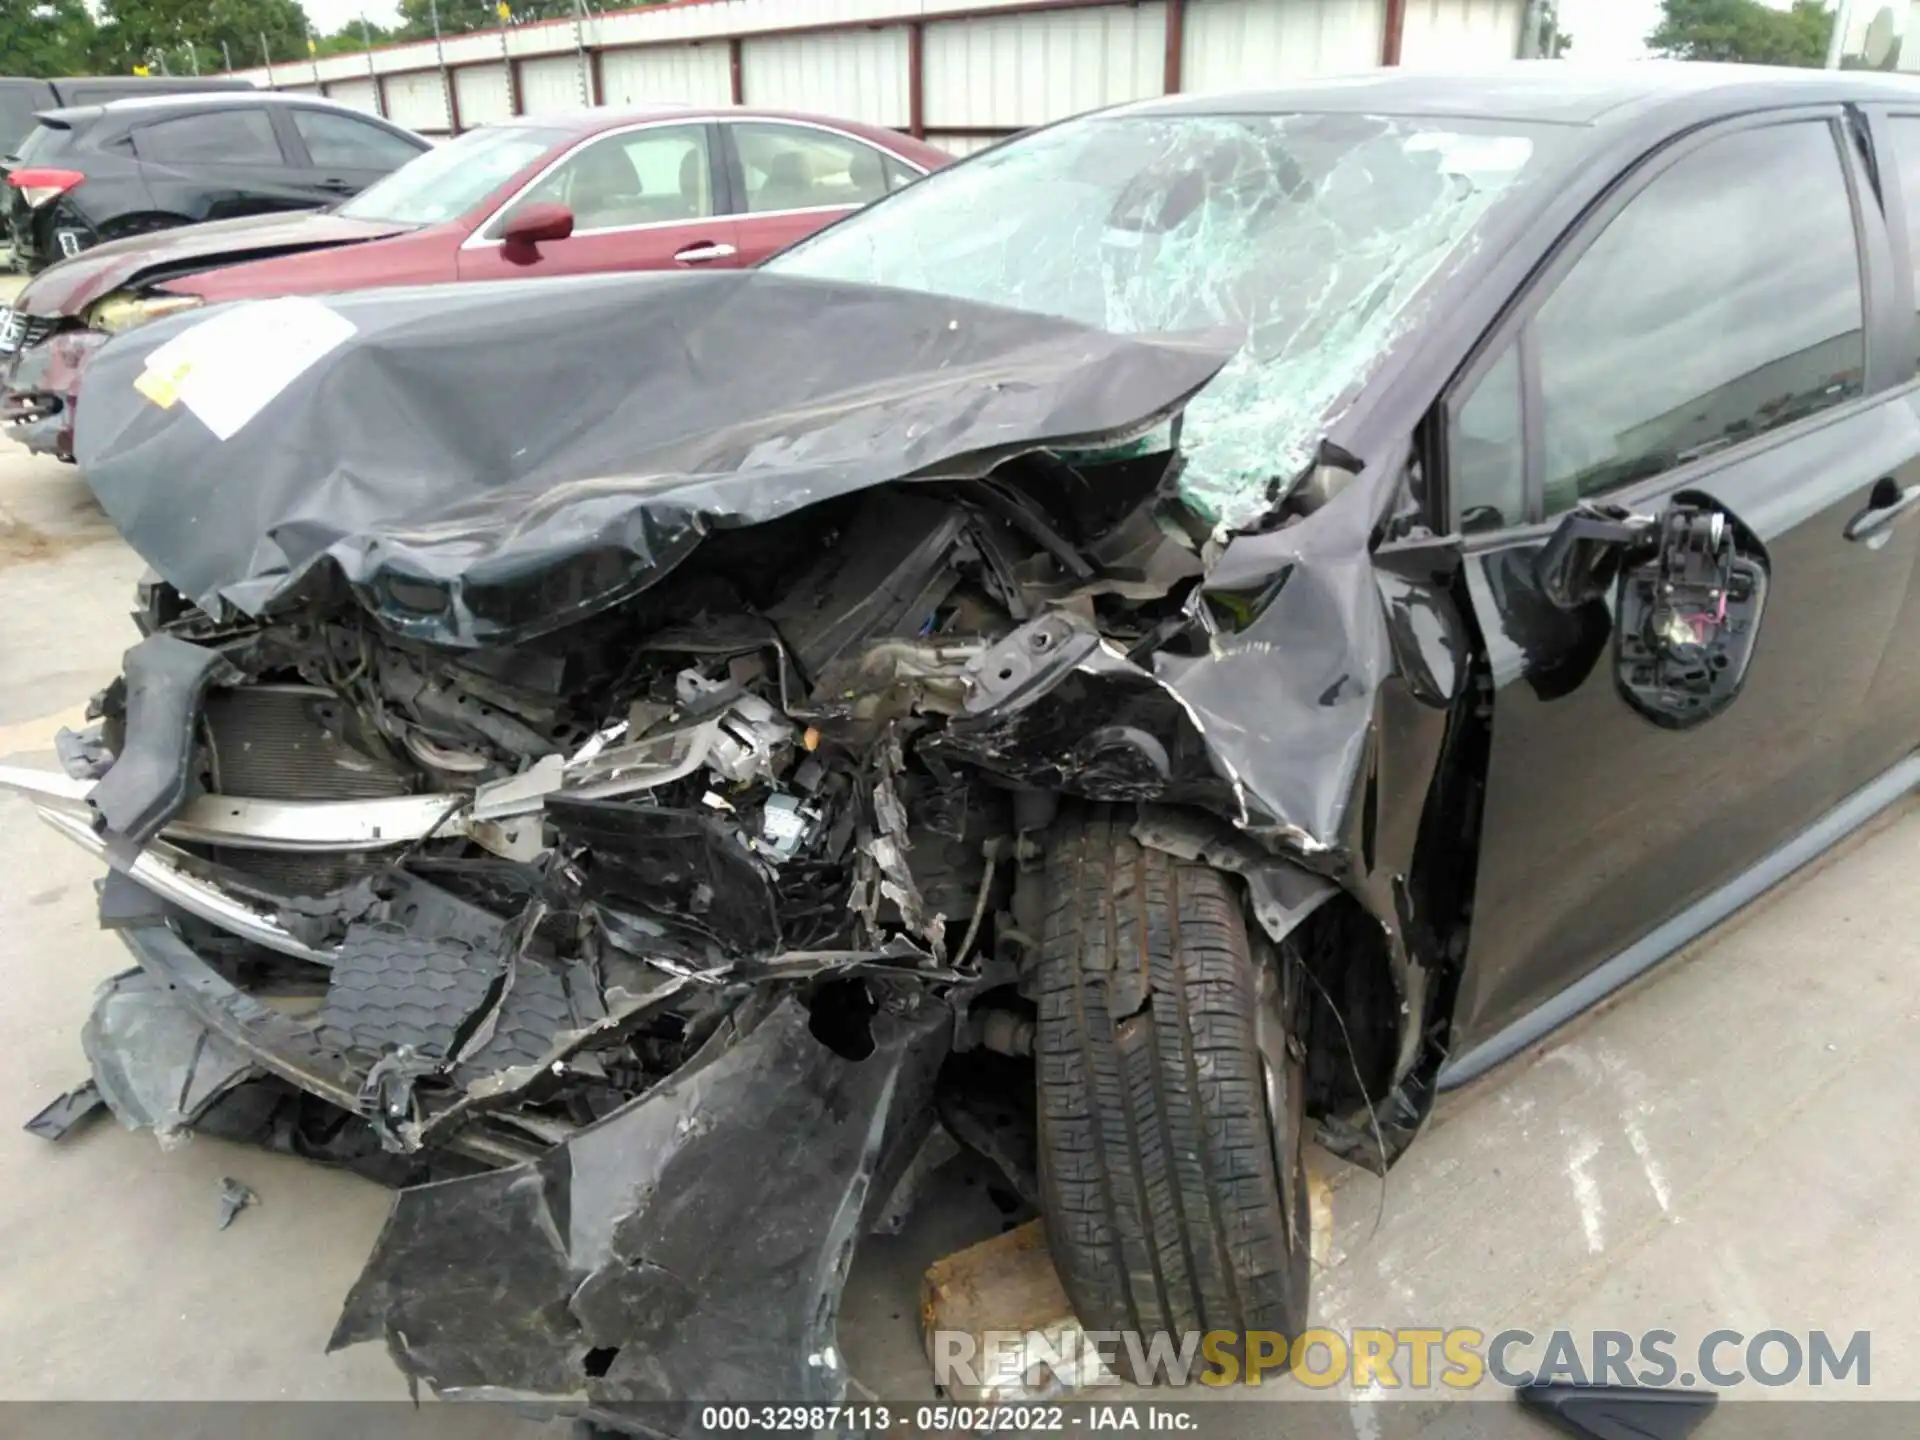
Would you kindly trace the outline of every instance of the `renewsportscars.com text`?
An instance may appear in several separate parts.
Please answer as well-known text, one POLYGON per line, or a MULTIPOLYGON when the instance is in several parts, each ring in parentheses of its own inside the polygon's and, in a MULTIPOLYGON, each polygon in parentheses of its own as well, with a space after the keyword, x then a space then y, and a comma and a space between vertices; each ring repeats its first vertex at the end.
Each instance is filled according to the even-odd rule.
POLYGON ((1771 1329, 1752 1334, 1723 1328, 1688 1342, 1672 1331, 1532 1331, 1432 1328, 1334 1330, 1315 1327, 1293 1338, 1269 1331, 1140 1335, 1109 1332, 936 1331, 931 1345, 936 1384, 973 1387, 1028 1383, 1040 1371, 1073 1386, 1122 1383, 1129 1374, 1158 1385, 1257 1385, 1287 1377, 1315 1389, 1347 1384, 1357 1389, 1470 1390, 1489 1384, 1515 1389, 1546 1382, 1733 1388, 1749 1384, 1769 1388, 1795 1385, 1867 1388, 1871 1382, 1871 1334, 1771 1329))

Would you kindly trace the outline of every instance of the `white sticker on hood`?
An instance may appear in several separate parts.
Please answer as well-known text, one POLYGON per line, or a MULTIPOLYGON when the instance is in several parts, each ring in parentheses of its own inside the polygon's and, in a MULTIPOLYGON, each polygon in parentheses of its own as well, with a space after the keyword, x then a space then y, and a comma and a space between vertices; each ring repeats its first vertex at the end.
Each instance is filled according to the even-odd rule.
POLYGON ((247 302, 194 324, 152 351, 135 386, 164 407, 177 399, 223 441, 231 438, 304 371, 357 332, 350 321, 317 300, 300 296, 247 302))

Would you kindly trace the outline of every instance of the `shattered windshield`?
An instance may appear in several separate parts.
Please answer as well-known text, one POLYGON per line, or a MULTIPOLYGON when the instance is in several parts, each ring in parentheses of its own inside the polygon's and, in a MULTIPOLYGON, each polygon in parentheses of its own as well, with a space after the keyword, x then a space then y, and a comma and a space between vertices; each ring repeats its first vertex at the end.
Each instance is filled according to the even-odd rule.
POLYGON ((1549 132, 1517 123, 1321 114, 1092 116, 1048 129, 941 172, 785 253, 764 267, 798 275, 887 285, 1055 315, 1121 333, 1168 332, 1225 326, 1245 331, 1245 346, 1185 412, 1183 498, 1210 521, 1231 529, 1254 521, 1311 464, 1326 422, 1411 319, 1410 301, 1534 162, 1549 132))

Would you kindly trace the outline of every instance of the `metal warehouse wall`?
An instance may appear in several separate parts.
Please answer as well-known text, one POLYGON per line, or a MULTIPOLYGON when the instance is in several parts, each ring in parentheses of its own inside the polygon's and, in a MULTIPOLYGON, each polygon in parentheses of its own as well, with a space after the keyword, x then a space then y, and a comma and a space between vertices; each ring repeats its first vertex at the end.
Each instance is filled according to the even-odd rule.
POLYGON ((1526 5, 1524 0, 1406 0, 1405 28, 1401 61, 1405 65, 1433 68, 1481 63, 1515 56, 1526 5))
POLYGON ((280 90, 319 86, 332 97, 428 133, 448 133, 508 117, 662 101, 752 105, 819 111, 905 130, 966 154, 1013 132, 1085 110, 1176 90, 1202 92, 1270 86, 1298 78, 1401 63, 1431 67, 1514 56, 1524 0, 952 0, 672 0, 640 9, 468 34, 444 40, 237 73, 280 90))
POLYGON ((677 101, 715 105, 731 102, 730 49, 724 41, 701 44, 675 45, 605 51, 601 63, 603 86, 602 103, 609 106, 630 106, 652 101, 677 101))

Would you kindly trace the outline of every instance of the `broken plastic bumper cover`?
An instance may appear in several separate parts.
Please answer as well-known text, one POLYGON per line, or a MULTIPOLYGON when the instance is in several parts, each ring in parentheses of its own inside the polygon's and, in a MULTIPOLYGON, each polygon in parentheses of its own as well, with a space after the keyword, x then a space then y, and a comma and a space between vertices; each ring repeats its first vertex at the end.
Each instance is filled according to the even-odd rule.
POLYGON ((847 1371, 834 1335, 840 1298, 854 1252, 927 1130, 934 1078, 953 1032, 951 1009, 915 990, 887 993, 872 1026, 874 1052, 851 1064, 816 1041, 802 1005, 786 998, 740 1038, 697 1057, 670 1081, 525 1165, 408 1191, 399 1196, 365 1271, 349 1296, 329 1348, 380 1338, 407 1373, 448 1396, 539 1401, 618 1425, 621 1404, 774 1395, 797 1401, 834 1401, 846 1395, 847 1371), (469 1285, 448 1281, 476 1264, 486 1267, 488 1299, 476 1305, 469 1285))

